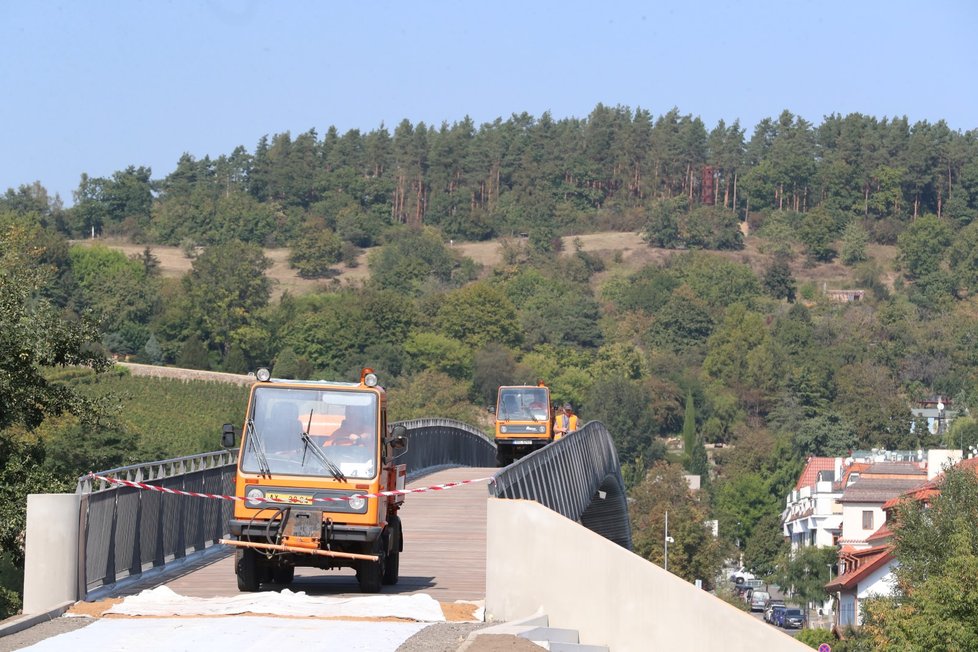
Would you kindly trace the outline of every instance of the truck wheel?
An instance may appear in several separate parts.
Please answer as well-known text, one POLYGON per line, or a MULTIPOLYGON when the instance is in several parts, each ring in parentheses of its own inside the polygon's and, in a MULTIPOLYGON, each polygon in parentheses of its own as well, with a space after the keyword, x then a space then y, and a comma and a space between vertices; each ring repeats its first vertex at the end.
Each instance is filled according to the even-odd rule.
POLYGON ((506 450, 497 449, 496 462, 498 467, 505 467, 509 465, 512 461, 511 457, 506 450))
POLYGON ((377 541, 371 554, 376 554, 378 558, 377 562, 361 561, 357 569, 356 575, 361 592, 366 593, 376 593, 380 592, 385 574, 385 570, 386 552, 380 537, 377 541))
POLYGON ((272 572, 272 581, 277 584, 290 584, 294 580, 295 568, 294 566, 281 566, 273 568, 272 572))
POLYGON ((261 561, 257 552, 252 549, 237 549, 236 554, 235 566, 236 572, 238 590, 244 592, 254 592, 259 591, 263 569, 261 561))
POLYGON ((399 551, 395 550, 385 559, 385 568, 383 578, 383 583, 386 585, 393 585, 397 584, 399 577, 399 551))
POLYGON ((402 528, 400 518, 396 515, 389 516, 385 540, 385 548, 389 548, 390 552, 387 554, 383 579, 384 585, 394 585, 398 583, 399 567, 399 556, 400 552, 403 548, 403 539, 402 528))

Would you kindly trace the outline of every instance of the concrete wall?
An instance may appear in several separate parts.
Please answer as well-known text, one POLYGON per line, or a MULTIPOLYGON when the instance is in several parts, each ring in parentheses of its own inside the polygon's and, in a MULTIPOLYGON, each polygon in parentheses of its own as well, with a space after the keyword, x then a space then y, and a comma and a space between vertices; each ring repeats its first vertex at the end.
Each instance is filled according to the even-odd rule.
POLYGON ((547 614, 551 626, 578 629, 581 644, 606 645, 614 652, 661 650, 706 650, 745 651, 811 650, 789 636, 653 564, 535 502, 489 498, 487 520, 487 555, 486 610, 488 620, 504 621, 524 618, 541 611, 547 614))
MULTIPOLYGON (((881 503, 845 503, 843 507, 843 518, 841 538, 848 543, 855 541, 864 541, 884 524, 886 516, 881 503), (864 530, 862 517, 865 510, 873 513, 873 527, 864 530)), ((866 547, 857 544, 856 547, 866 547)))
POLYGON ((42 613, 69 601, 77 600, 77 572, 79 509, 80 501, 77 494, 32 494, 27 497, 27 509, 23 614, 42 613))

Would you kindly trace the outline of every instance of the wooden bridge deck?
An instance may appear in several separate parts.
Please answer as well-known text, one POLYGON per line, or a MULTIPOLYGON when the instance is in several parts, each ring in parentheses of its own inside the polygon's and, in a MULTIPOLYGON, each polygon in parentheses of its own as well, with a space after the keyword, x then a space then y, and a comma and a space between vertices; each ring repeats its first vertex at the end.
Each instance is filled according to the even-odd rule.
MULTIPOLYGON (((404 549, 400 561, 400 579, 397 585, 383 587, 383 594, 402 594, 425 593, 442 602, 485 599, 487 483, 482 482, 441 491, 408 495, 400 512, 404 533, 404 549)), ((233 567, 233 554, 229 554, 212 563, 197 569, 189 568, 187 573, 164 584, 181 595, 201 597, 228 596, 238 594, 233 567)), ((327 571, 298 567, 291 589, 313 595, 332 595, 360 594, 354 572, 350 569, 327 571)), ((490 476, 496 470, 463 467, 444 470, 411 483, 410 487, 421 487, 490 476)))

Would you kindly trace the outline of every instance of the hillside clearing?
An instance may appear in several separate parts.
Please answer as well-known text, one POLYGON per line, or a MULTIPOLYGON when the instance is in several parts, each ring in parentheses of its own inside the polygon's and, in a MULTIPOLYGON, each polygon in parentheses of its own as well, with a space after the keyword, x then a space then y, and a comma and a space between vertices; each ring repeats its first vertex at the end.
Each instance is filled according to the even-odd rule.
MULTIPOLYGON (((661 264, 673 256, 687 251, 649 247, 638 232, 603 232, 563 237, 563 255, 573 254, 579 242, 581 250, 601 257, 608 269, 599 279, 615 273, 630 273, 650 264, 661 264)), ((298 295, 329 287, 336 284, 361 283, 369 277, 367 261, 369 250, 362 252, 356 267, 336 266, 337 275, 330 279, 301 279, 288 264, 289 248, 269 248, 264 251, 273 264, 266 273, 273 285, 273 300, 287 292, 298 295)), ((852 270, 837 261, 808 267, 800 250, 790 266, 798 283, 813 282, 820 288, 842 288, 851 286, 852 270)), ((747 264, 760 276, 773 258, 764 251, 765 239, 747 236, 743 251, 711 252, 730 260, 747 264)), ((180 247, 149 245, 151 252, 159 260, 161 273, 164 277, 179 278, 191 270, 192 262, 180 247)), ((452 243, 449 247, 489 269, 496 266, 502 261, 500 239, 481 242, 452 243)), ((878 262, 884 271, 884 282, 891 287, 894 279, 893 262, 896 255, 895 246, 871 245, 866 249, 870 258, 878 262)), ((100 244, 133 256, 141 255, 147 246, 114 239, 74 240, 72 244, 86 246, 100 244)))

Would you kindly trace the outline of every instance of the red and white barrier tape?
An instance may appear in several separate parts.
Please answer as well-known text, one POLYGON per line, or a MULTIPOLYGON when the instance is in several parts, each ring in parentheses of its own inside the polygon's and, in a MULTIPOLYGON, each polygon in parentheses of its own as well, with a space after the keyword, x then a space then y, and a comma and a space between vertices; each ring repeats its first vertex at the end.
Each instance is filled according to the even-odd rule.
MULTIPOLYGON (((328 497, 305 499, 297 498, 293 501, 277 500, 265 497, 259 501, 287 504, 301 503, 310 500, 314 502, 338 502, 347 501, 357 498, 374 498, 398 496, 413 493, 422 493, 432 491, 441 491, 464 485, 481 482, 492 481, 493 477, 485 477, 410 489, 383 491, 375 493, 360 493, 342 497, 328 497)), ((111 483, 135 488, 155 491, 168 494, 215 499, 246 502, 259 502, 242 496, 238 496, 193 492, 174 489, 90 473, 89 477, 111 483)))

